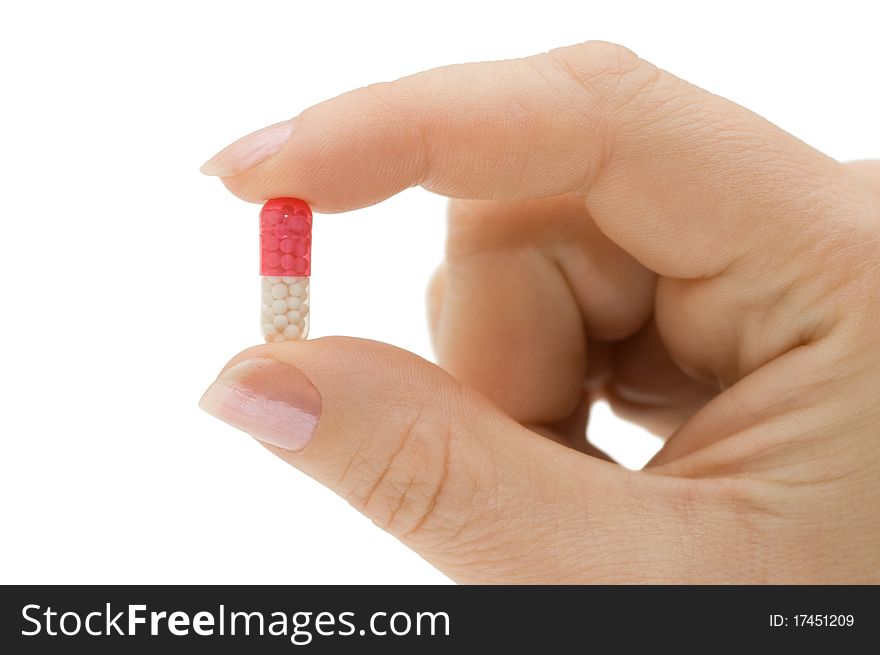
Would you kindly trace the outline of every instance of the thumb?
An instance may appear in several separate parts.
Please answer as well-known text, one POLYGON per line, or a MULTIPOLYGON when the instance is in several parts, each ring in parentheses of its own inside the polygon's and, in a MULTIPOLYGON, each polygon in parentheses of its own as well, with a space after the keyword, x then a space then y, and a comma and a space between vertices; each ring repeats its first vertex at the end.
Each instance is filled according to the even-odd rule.
POLYGON ((680 489, 692 482, 646 473, 628 471, 547 440, 511 420, 478 393, 462 386, 438 367, 407 352, 375 342, 345 338, 326 338, 300 343, 271 344, 250 349, 231 360, 200 402, 206 411, 252 435, 280 457, 347 499, 353 506, 454 579, 463 582, 568 582, 683 579, 693 547, 682 548, 682 523, 673 513, 696 517, 680 500, 694 495, 680 489), (663 562, 662 571, 651 562, 663 562))

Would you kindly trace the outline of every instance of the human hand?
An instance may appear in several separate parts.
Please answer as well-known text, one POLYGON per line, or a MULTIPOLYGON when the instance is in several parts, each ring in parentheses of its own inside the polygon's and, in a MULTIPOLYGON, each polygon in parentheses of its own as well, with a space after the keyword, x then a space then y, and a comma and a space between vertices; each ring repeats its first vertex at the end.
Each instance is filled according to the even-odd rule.
POLYGON ((840 164, 737 105, 698 89, 609 43, 587 43, 524 59, 448 67, 353 91, 235 143, 204 166, 238 196, 253 202, 281 196, 302 197, 321 213, 368 206, 416 184, 452 198, 447 260, 431 286, 431 325, 441 369, 403 350, 365 340, 337 338, 259 346, 235 356, 203 398, 204 409, 248 432, 289 463, 325 484, 458 582, 880 582, 880 214, 880 162, 840 164), (601 396, 632 420, 671 437, 644 471, 630 471, 603 459, 584 439, 589 402, 601 396))

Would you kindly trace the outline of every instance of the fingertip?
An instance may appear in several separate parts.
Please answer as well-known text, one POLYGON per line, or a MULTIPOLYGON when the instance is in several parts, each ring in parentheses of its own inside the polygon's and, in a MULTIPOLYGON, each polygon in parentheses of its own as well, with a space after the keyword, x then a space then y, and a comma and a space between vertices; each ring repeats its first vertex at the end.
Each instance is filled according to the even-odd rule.
POLYGON ((245 136, 235 141, 221 150, 207 161, 200 168, 200 172, 209 176, 228 177, 237 175, 256 166, 278 153, 290 137, 294 124, 294 120, 286 120, 260 129, 245 136))
POLYGON ((264 200, 268 199, 261 196, 258 191, 251 185, 247 184, 242 175, 234 175, 236 176, 220 177, 219 179, 227 190, 242 200, 252 203, 259 203, 264 200))

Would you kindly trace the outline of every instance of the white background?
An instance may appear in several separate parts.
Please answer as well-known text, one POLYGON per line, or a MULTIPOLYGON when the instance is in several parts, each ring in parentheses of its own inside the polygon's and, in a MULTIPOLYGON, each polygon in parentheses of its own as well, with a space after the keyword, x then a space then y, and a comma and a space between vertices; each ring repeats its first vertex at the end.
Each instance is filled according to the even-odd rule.
MULTIPOLYGON (((248 438, 198 410, 196 401, 229 356, 258 341, 257 206, 242 203, 196 169, 226 143, 258 127, 291 117, 310 104, 358 86, 449 63, 522 56, 590 39, 613 40, 686 79, 744 104, 838 159, 880 157, 877 8, 872 2, 792 3, 556 2, 445 2, 430 3, 324 2, 19 2, 0 9, 0 284, 3 318, 0 328, 0 436, 0 582, 432 583, 447 579, 316 483, 269 455, 248 438)), ((380 339, 431 358, 423 310, 424 284, 443 254, 444 200, 413 189, 379 206, 345 215, 318 216, 314 227, 312 335, 344 334, 380 339)), ((657 444, 600 411, 590 432, 631 466, 638 466, 657 444)))

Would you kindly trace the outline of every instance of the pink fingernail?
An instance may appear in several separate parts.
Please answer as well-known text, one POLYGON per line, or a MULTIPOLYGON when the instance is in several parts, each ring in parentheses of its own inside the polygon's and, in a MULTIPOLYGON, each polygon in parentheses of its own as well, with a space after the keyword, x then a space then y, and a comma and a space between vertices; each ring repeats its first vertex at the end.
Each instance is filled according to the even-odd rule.
POLYGON ((239 139, 219 152, 201 166, 200 170, 203 174, 213 176, 226 177, 238 174, 259 164, 278 152, 290 136, 293 126, 293 121, 289 120, 265 127, 239 139))
POLYGON ((259 440, 286 450, 295 451, 303 449, 314 435, 321 412, 322 402, 318 391, 307 377, 293 366, 270 359, 252 359, 237 363, 223 372, 205 393, 200 402, 202 409, 259 440))

